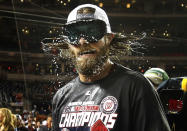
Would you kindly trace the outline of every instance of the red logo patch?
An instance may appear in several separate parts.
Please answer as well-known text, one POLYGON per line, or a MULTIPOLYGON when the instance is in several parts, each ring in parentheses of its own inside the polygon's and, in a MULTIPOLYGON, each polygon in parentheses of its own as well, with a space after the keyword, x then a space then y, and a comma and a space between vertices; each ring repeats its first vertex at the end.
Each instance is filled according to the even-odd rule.
POLYGON ((170 111, 177 112, 181 111, 183 106, 183 102, 180 100, 170 99, 169 102, 168 106, 169 110, 170 111))
POLYGON ((91 131, 108 131, 108 130, 102 121, 100 119, 96 121, 91 128, 91 131))

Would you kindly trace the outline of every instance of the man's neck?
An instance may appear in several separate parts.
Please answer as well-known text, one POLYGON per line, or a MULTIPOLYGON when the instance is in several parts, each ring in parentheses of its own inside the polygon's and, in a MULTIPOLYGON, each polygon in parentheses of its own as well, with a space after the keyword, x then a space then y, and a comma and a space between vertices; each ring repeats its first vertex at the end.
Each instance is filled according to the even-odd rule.
POLYGON ((99 80, 107 76, 108 75, 109 75, 111 69, 113 64, 109 59, 104 65, 101 71, 97 74, 92 76, 88 76, 81 74, 79 74, 80 80, 80 81, 85 82, 93 82, 97 80, 99 80))

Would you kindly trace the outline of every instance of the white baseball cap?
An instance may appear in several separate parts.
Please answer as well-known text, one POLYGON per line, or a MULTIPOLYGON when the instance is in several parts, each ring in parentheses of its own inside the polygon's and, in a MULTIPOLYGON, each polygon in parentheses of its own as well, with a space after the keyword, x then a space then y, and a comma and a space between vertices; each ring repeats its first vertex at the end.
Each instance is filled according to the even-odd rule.
POLYGON ((68 25, 82 21, 89 21, 96 20, 100 20, 104 22, 105 22, 106 26, 107 33, 112 33, 111 28, 108 17, 105 11, 99 7, 95 5, 89 4, 83 4, 78 6, 70 12, 68 16, 66 25, 68 25))

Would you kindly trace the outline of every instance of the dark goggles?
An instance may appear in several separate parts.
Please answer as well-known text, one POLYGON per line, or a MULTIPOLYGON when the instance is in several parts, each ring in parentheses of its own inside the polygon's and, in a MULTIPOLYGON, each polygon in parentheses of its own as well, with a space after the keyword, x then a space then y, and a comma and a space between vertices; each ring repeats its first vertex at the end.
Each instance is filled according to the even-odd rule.
POLYGON ((86 40, 90 43, 94 43, 98 41, 107 33, 106 26, 105 22, 104 22, 100 20, 95 20, 91 21, 78 21, 80 22, 70 24, 65 26, 63 31, 63 35, 66 37, 66 41, 71 44, 74 45, 78 45, 79 43, 80 38, 84 38, 86 40))

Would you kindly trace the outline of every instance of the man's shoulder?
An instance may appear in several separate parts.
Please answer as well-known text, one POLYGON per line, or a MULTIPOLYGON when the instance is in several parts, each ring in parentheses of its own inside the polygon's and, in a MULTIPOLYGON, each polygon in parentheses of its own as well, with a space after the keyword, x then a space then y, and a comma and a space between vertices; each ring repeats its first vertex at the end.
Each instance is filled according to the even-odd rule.
POLYGON ((123 76, 127 76, 129 79, 133 79, 133 80, 137 79, 141 79, 145 80, 145 77, 143 76, 144 75, 139 72, 135 71, 120 64, 116 64, 116 68, 119 75, 123 76))
POLYGON ((118 65, 117 70, 118 70, 116 74, 119 76, 115 79, 121 80, 122 82, 127 84, 128 83, 132 85, 134 85, 134 87, 138 87, 138 89, 150 88, 151 85, 149 81, 145 78, 143 74, 137 71, 132 70, 121 65, 118 65))
POLYGON ((60 96, 64 96, 62 95, 66 94, 66 92, 67 92, 73 88, 76 84, 78 81, 77 79, 79 78, 77 77, 75 78, 60 88, 58 89, 53 98, 53 99, 60 98, 60 96))
POLYGON ((77 82, 78 77, 75 78, 61 87, 61 88, 58 89, 57 93, 68 89, 75 85, 78 81, 77 82))

